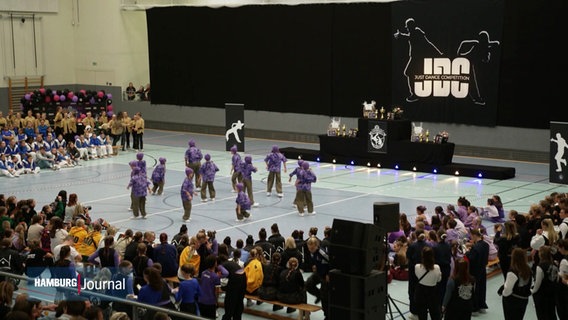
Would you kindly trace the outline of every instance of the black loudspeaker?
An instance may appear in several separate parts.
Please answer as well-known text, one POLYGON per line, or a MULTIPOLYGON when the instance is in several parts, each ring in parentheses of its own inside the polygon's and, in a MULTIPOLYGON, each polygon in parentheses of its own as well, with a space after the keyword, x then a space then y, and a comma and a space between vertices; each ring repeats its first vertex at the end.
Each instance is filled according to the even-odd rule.
POLYGON ((368 320, 374 320, 385 319, 386 310, 387 288, 387 281, 385 272, 373 270, 368 276, 362 276, 346 274, 336 269, 330 271, 330 285, 329 283, 330 297, 329 304, 330 310, 329 314, 331 319, 336 320, 342 319, 368 320))
POLYGON ((394 232, 400 230, 399 222, 400 218, 400 210, 398 202, 375 202, 373 208, 374 217, 373 218, 374 225, 378 226, 383 232, 394 232))
POLYGON ((381 261, 384 250, 383 236, 381 235, 379 227, 369 223, 364 223, 338 219, 334 219, 330 240, 329 253, 328 251, 330 267, 338 269, 345 273, 361 275, 367 275, 378 266, 381 261))

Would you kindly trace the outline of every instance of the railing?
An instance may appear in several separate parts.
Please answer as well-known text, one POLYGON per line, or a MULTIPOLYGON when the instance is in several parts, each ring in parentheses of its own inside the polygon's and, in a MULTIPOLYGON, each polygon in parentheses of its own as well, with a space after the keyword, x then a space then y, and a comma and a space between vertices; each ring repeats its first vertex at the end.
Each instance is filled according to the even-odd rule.
POLYGON ((9 100, 9 111, 20 111, 20 100, 25 94, 29 92, 43 87, 44 83, 44 76, 35 76, 31 77, 8 77, 9 87, 9 92, 8 96, 9 100))
MULTIPOLYGON (((207 319, 205 318, 169 309, 158 307, 133 300, 117 298, 104 294, 87 290, 81 290, 81 296, 95 297, 101 299, 101 301, 108 301, 119 302, 130 306, 134 309, 132 311, 133 318, 130 320, 142 320, 139 316, 139 309, 151 310, 158 312, 162 312, 180 319, 205 320, 207 319)), ((34 278, 31 278, 24 275, 18 275, 8 272, 0 271, 0 276, 4 277, 7 279, 14 279, 20 281, 19 289, 18 292, 25 292, 25 286, 21 283, 25 282, 34 281, 34 278)), ((59 288, 74 293, 78 293, 76 288, 59 288)))

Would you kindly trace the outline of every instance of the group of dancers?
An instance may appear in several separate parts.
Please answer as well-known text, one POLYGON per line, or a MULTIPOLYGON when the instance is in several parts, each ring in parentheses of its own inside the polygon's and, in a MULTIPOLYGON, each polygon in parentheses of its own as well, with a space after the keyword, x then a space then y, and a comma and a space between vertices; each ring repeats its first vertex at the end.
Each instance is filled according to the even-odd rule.
MULTIPOLYGON (((185 155, 185 177, 180 189, 183 211, 182 221, 187 222, 191 220, 192 203, 194 196, 200 196, 202 202, 215 201, 216 192, 214 184, 216 174, 219 170, 218 166, 212 161, 210 153, 203 155, 194 140, 190 140, 185 155)), ((147 214, 145 206, 148 193, 155 195, 162 195, 164 189, 167 158, 160 157, 149 179, 147 173, 146 161, 144 159, 144 153, 140 152, 136 154, 136 160, 130 161, 131 176, 127 189, 131 189, 131 204, 130 209, 133 213, 132 219, 141 218, 146 219, 147 214)), ((230 148, 231 156, 231 178, 232 192, 237 193, 235 210, 237 223, 251 218, 251 207, 258 207, 259 203, 254 201, 254 197, 252 185, 252 174, 259 170, 252 163, 252 156, 246 155, 243 160, 238 152, 237 145, 230 148)), ((293 204, 297 208, 299 216, 304 216, 305 210, 310 214, 315 214, 311 190, 311 184, 316 182, 317 178, 307 161, 299 160, 298 165, 289 175, 289 182, 295 176, 296 195, 293 204)), ((266 195, 271 197, 274 186, 278 198, 283 198, 281 174, 282 169, 287 172, 286 163, 287 159, 280 151, 278 146, 274 145, 264 160, 268 174, 266 195)))

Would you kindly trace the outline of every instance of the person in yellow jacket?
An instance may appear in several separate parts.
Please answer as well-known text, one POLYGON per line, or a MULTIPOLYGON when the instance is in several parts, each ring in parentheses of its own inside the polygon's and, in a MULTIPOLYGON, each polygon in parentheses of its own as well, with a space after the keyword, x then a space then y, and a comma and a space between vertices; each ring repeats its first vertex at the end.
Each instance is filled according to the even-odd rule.
POLYGON ((183 275, 180 267, 186 264, 189 264, 195 267, 196 273, 192 276, 199 276, 198 272, 201 261, 201 257, 197 252, 198 242, 197 238, 194 236, 189 239, 189 245, 184 248, 180 255, 179 259, 179 263, 180 269, 178 269, 178 278, 181 280, 185 279, 183 275))
POLYGON ((73 240, 75 248, 83 258, 83 261, 87 257, 88 259, 88 254, 86 254, 84 241, 88 236, 89 234, 85 225, 85 221, 82 219, 77 219, 74 224, 69 231, 69 235, 73 236, 73 240))
MULTIPOLYGON (((244 270, 246 275, 247 281, 246 292, 249 294, 256 295, 258 290, 262 286, 264 276, 262 263, 263 259, 263 253, 261 248, 256 247, 251 249, 249 253, 249 259, 246 265, 244 270)), ((247 298, 247 306, 251 306, 253 303, 253 301, 247 298)))
POLYGON ((54 129, 56 136, 60 136, 58 135, 63 134, 63 126, 62 122, 64 118, 63 106, 58 106, 57 109, 56 114, 53 121, 54 121, 54 129))
POLYGON ((93 229, 85 239, 84 238, 82 251, 78 251, 85 257, 86 255, 87 261, 89 256, 93 254, 98 248, 98 244, 100 243, 102 236, 102 227, 100 223, 97 222, 92 224, 93 225, 93 229))

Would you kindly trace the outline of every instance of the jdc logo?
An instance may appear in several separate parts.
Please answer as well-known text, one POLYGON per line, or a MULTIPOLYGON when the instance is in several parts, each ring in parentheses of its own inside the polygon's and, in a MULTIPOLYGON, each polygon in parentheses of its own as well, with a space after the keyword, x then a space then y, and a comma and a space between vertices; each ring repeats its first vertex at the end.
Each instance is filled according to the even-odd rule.
POLYGON ((453 60, 446 58, 424 58, 424 73, 414 75, 414 92, 417 97, 427 97, 431 96, 438 97, 447 97, 451 95, 456 98, 464 98, 468 95, 470 79, 470 61, 465 58, 457 58, 453 60))

